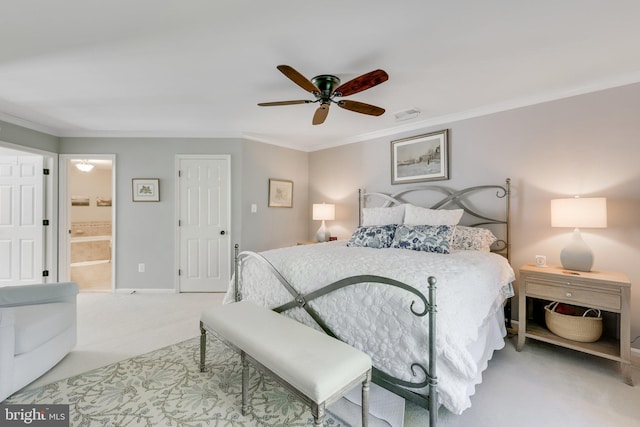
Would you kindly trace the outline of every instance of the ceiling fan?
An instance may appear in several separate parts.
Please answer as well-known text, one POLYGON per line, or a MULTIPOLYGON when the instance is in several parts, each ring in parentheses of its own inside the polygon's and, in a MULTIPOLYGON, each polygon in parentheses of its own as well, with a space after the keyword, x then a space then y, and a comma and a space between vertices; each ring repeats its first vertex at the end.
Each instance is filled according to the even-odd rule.
POLYGON ((330 104, 335 103, 340 107, 351 111, 374 116, 379 116, 384 113, 385 109, 372 105, 356 101, 340 99, 335 98, 347 96, 369 89, 388 80, 388 76, 385 71, 378 69, 362 75, 342 84, 339 78, 334 75, 318 75, 309 80, 293 68, 287 65, 280 65, 276 67, 287 77, 302 88, 315 96, 316 100, 296 100, 258 103, 259 106, 276 106, 311 103, 320 103, 312 119, 312 125, 318 125, 324 122, 328 114, 330 104))

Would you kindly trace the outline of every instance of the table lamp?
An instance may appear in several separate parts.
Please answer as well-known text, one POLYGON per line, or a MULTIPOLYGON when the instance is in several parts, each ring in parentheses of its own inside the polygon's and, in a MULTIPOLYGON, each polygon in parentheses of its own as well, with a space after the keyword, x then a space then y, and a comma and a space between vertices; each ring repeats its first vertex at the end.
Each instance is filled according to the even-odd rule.
POLYGON ((576 197, 572 198, 555 199, 551 200, 551 227, 570 227, 574 229, 571 241, 561 252, 561 263, 564 269, 589 272, 593 264, 593 253, 589 246, 582 239, 579 228, 607 228, 607 217, 606 198, 584 198, 576 197))
POLYGON ((322 203, 323 204, 313 204, 313 220, 321 220, 322 223, 316 234, 316 240, 319 242, 325 242, 330 240, 330 233, 328 229, 325 224, 325 220, 335 220, 335 205, 322 203))

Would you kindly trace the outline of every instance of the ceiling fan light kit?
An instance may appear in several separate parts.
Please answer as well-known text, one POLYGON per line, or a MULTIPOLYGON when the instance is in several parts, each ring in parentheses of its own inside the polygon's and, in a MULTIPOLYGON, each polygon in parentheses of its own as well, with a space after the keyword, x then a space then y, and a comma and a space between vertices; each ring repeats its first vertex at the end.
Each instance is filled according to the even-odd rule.
POLYGON ((310 103, 320 103, 312 119, 312 125, 322 124, 326 120, 331 102, 344 109, 367 115, 379 116, 386 112, 383 108, 353 100, 336 99, 363 91, 389 80, 386 71, 378 69, 355 78, 343 84, 337 76, 325 74, 316 76, 310 80, 288 65, 280 65, 276 67, 287 77, 303 89, 315 96, 316 100, 295 100, 258 103, 259 106, 277 106, 310 103))

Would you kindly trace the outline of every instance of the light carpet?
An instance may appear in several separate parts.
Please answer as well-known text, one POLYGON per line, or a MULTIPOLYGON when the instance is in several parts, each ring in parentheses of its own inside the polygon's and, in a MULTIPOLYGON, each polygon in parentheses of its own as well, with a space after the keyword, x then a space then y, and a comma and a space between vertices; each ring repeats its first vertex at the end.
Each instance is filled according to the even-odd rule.
MULTIPOLYGON (((209 338, 207 345, 207 373, 199 372, 199 338, 193 338, 183 342, 43 386, 17 393, 4 402, 10 404, 69 404, 71 426, 168 426, 185 427, 208 426, 302 426, 313 425, 313 418, 309 409, 268 376, 264 376, 252 369, 250 377, 250 410, 246 416, 241 415, 241 363, 238 355, 216 339, 209 338)), ((334 427, 345 427, 351 425, 335 414, 329 412, 325 424, 334 427)), ((373 419, 372 425, 381 425, 379 421, 373 419)))

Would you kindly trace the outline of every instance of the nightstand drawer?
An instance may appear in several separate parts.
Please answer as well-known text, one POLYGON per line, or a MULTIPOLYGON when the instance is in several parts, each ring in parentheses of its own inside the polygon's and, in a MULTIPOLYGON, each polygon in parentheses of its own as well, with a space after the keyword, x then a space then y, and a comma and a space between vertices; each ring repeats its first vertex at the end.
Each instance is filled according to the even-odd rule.
POLYGON ((526 283, 526 295, 544 299, 597 308, 619 312, 621 309, 621 294, 613 292, 609 293, 600 291, 596 291, 583 288, 528 280, 526 283))

